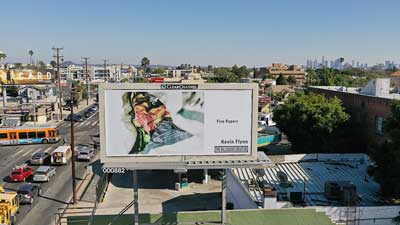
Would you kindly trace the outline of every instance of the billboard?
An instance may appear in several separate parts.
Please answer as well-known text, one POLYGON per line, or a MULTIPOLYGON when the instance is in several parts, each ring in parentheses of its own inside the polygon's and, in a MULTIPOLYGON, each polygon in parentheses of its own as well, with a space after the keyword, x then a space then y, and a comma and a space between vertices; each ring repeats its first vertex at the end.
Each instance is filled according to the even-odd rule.
POLYGON ((102 162, 112 162, 169 161, 181 161, 183 156, 186 160, 210 160, 210 156, 221 159, 244 158, 254 158, 257 146, 257 96, 258 90, 257 84, 161 84, 153 83, 151 84, 103 84, 99 86, 100 95, 101 155, 102 162))
POLYGON ((51 70, 36 70, 26 69, 22 70, 12 69, 0 69, 0 80, 1 84, 32 84, 51 83, 52 79, 52 75, 51 70))

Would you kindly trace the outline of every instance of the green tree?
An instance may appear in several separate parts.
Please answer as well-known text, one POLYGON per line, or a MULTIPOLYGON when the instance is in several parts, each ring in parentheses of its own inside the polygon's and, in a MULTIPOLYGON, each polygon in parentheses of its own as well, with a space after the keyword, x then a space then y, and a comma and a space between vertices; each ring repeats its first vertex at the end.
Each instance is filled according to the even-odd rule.
POLYGON ((53 60, 49 62, 51 63, 50 64, 53 68, 54 70, 57 66, 57 62, 53 60))
POLYGON ((6 90, 7 90, 7 95, 12 97, 16 97, 20 95, 18 93, 19 89, 17 85, 10 85, 12 86, 8 86, 6 90))
POLYGON ((336 98, 328 99, 321 95, 312 94, 312 93, 310 94, 299 94, 290 96, 285 103, 276 107, 273 113, 274 115, 274 120, 281 131, 287 135, 293 150, 299 153, 331 152, 335 150, 336 143, 338 136, 337 129, 345 125, 350 116, 345 112, 340 100, 336 98))
POLYGON ((376 149, 371 156, 374 161, 375 161, 375 165, 372 169, 372 174, 377 180, 381 186, 381 192, 384 197, 400 199, 400 131, 400 101, 394 101, 391 106, 391 116, 387 118, 385 122, 384 129, 386 140, 381 147, 376 149))
POLYGON ((147 71, 147 68, 150 64, 150 60, 146 57, 144 57, 145 58, 142 58, 141 62, 141 66, 143 67, 144 75, 147 71))
POLYGON ((45 62, 41 61, 39 61, 38 64, 38 68, 43 70, 47 68, 47 66, 45 62))
POLYGON ((319 83, 318 77, 316 72, 314 71, 316 70, 311 69, 307 69, 306 72, 307 75, 306 76, 307 84, 310 85, 318 85, 319 83))
POLYGON ((238 77, 238 79, 243 78, 244 78, 248 77, 250 73, 246 66, 243 66, 239 67, 236 65, 234 65, 231 70, 234 75, 238 77))
POLYGON ((239 80, 237 76, 235 76, 229 68, 221 67, 219 68, 214 68, 214 73, 215 77, 210 79, 211 82, 216 82, 220 83, 229 82, 238 82, 239 80))
POLYGON ((6 53, 5 53, 1 51, 0 52, 0 63, 4 63, 3 62, 7 56, 6 53))
POLYGON ((290 75, 287 79, 287 82, 290 84, 296 84, 296 78, 295 77, 291 75, 291 77, 290 75))
POLYGON ((392 222, 396 225, 400 225, 400 215, 398 216, 396 216, 396 217, 392 219, 392 222))
POLYGON ((286 85, 287 83, 287 81, 283 74, 280 74, 278 78, 276 80, 276 84, 279 85, 286 85))
POLYGON ((156 74, 160 74, 161 75, 165 74, 166 70, 164 68, 158 67, 154 69, 153 69, 152 73, 156 74))
POLYGON ((15 69, 23 69, 23 67, 22 63, 15 63, 14 66, 15 69))
POLYGON ((32 57, 34 53, 33 50, 29 50, 28 53, 30 56, 30 64, 32 65, 33 64, 32 57))

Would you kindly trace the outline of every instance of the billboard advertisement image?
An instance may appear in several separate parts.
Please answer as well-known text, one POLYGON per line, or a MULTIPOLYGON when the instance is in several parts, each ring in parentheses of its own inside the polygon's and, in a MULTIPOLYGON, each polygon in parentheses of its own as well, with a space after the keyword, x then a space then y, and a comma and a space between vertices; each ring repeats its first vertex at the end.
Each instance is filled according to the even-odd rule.
POLYGON ((127 86, 115 84, 104 84, 101 90, 101 99, 100 104, 101 108, 102 138, 102 149, 104 157, 152 157, 175 156, 230 156, 252 155, 255 147, 253 135, 255 135, 254 121, 254 98, 254 86, 245 85, 238 89, 233 87, 226 89, 217 84, 187 85, 143 84, 132 84, 127 86))

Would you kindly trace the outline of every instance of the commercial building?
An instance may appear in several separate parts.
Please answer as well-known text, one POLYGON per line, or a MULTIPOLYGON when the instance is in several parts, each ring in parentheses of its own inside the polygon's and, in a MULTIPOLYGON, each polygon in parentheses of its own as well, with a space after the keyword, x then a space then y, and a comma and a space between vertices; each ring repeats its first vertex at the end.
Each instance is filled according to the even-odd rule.
POLYGON ((384 133, 383 126, 383 121, 391 115, 390 107, 393 100, 400 100, 400 93, 390 87, 390 78, 378 78, 378 79, 370 81, 365 87, 355 88, 336 86, 314 86, 307 88, 312 92, 319 94, 322 94, 329 98, 337 97, 342 101, 343 105, 350 114, 352 119, 359 123, 364 125, 368 136, 373 138, 376 140, 382 140, 382 134, 384 133))
POLYGON ((296 85, 300 85, 300 86, 304 84, 306 79, 306 74, 305 70, 296 65, 290 65, 290 66, 278 63, 274 63, 269 67, 268 68, 268 74, 272 76, 275 80, 276 79, 282 74, 285 78, 286 79, 291 76, 292 76, 297 79, 296 80, 296 85))
MULTIPOLYGON (((105 67, 100 65, 96 66, 90 65, 88 68, 88 80, 90 81, 94 80, 99 81, 104 81, 108 79, 114 80, 118 81, 125 78, 131 78, 137 74, 137 70, 135 67, 128 65, 108 65, 104 68, 105 67)), ((61 80, 77 80, 86 81, 86 67, 77 65, 71 65, 60 68, 61 80)))

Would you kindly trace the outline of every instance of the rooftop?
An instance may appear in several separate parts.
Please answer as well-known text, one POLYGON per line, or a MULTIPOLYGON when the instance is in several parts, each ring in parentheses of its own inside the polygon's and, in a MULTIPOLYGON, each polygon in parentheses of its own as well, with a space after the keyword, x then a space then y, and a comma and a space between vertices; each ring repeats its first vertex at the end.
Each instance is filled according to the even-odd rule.
MULTIPOLYGON (((227 212, 227 219, 229 224, 234 225, 243 225, 247 224, 258 225, 275 225, 279 224, 292 225, 333 225, 329 218, 322 212, 316 212, 315 209, 283 209, 281 210, 245 210, 241 211, 237 210, 227 212)), ((194 222, 198 222, 197 224, 216 224, 220 219, 220 212, 210 211, 206 212, 183 212, 164 214, 140 214, 139 218, 139 222, 145 224, 195 224, 194 222)), ((95 216, 92 225, 107 225, 116 215, 103 215, 101 216, 95 216)), ((80 225, 86 224, 90 216, 81 216, 79 217, 68 217, 68 224, 73 225, 80 225)), ((112 225, 132 224, 133 215, 122 215, 112 225)))
POLYGON ((338 205, 338 202, 329 201, 324 195, 324 188, 325 182, 332 181, 349 181, 356 185, 358 197, 358 206, 364 206, 379 205, 379 198, 377 194, 379 190, 379 185, 367 173, 367 168, 370 163, 368 157, 363 154, 319 154, 319 159, 317 162, 315 154, 310 154, 306 155, 289 155, 281 156, 285 159, 275 164, 275 167, 264 169, 265 175, 250 168, 239 168, 233 169, 234 173, 249 191, 256 202, 263 202, 263 194, 261 189, 257 185, 264 182, 277 189, 278 195, 285 195, 288 190, 297 190, 302 192, 305 184, 305 204, 308 206, 323 206, 327 205, 332 206, 338 205), (285 188, 280 185, 280 181, 277 175, 278 170, 284 172, 287 176, 291 187, 285 188))
POLYGON ((355 87, 333 86, 312 86, 310 87, 316 89, 320 89, 338 92, 347 93, 366 96, 388 99, 393 100, 391 99, 396 99, 400 100, 400 94, 397 89, 390 88, 390 78, 379 78, 371 80, 370 80, 368 84, 366 86, 362 87, 355 87))
POLYGON ((311 88, 322 89, 331 91, 342 92, 347 93, 360 95, 367 96, 382 98, 389 99, 393 99, 400 100, 400 94, 398 93, 391 93, 383 95, 377 95, 377 96, 365 94, 360 93, 360 88, 358 87, 352 87, 334 86, 311 86, 311 88))
POLYGON ((394 77, 400 77, 400 71, 397 71, 393 73, 389 76, 394 77))

